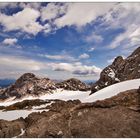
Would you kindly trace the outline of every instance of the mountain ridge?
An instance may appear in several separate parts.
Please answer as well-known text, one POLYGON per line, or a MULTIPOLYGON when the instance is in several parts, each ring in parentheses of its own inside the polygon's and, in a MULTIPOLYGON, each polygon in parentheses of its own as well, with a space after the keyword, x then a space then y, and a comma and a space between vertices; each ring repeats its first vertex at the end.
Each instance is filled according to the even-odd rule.
POLYGON ((140 78, 140 47, 137 48, 137 49, 133 51, 131 55, 130 55, 125 59, 121 56, 116 57, 111 65, 110 65, 103 69, 100 75, 99 81, 98 79, 92 86, 91 89, 91 94, 92 94, 97 91, 103 88, 116 83, 123 81, 134 79, 140 78))

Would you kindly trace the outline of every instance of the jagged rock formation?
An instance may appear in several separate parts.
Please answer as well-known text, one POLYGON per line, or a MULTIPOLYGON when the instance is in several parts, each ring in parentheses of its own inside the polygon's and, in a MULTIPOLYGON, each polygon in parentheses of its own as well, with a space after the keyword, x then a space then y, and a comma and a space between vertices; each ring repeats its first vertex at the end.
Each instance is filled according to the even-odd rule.
POLYGON ((70 90, 77 91, 75 90, 84 91, 90 90, 90 86, 88 85, 87 85, 79 80, 74 78, 72 78, 67 80, 66 80, 62 82, 56 84, 56 85, 58 88, 62 88, 66 90, 70 90))
POLYGON ((133 79, 140 78, 140 47, 136 49, 130 56, 125 59, 124 60, 122 56, 118 56, 111 65, 110 65, 103 70, 100 75, 100 79, 94 84, 93 85, 91 89, 91 94, 105 87, 116 83, 122 81, 129 80, 133 79))
POLYGON ((78 100, 74 101, 62 101, 58 100, 53 103, 49 108, 48 112, 45 111, 41 113, 34 113, 30 114, 27 118, 23 119, 21 118, 17 120, 13 121, 8 121, 0 120, 0 137, 10 137, 33 138, 104 138, 114 138, 118 137, 133 138, 140 137, 140 111, 134 108, 139 104, 138 97, 139 99, 139 93, 135 90, 131 90, 119 94, 113 97, 104 100, 91 103, 81 103, 78 100), (17 126, 18 123, 18 128, 17 126))
POLYGON ((39 78, 34 75, 35 74, 30 73, 26 73, 22 75, 15 83, 4 90, 5 91, 1 93, 0 98, 1 99, 7 99, 5 98, 16 96, 14 97, 18 98, 28 95, 38 95, 44 92, 48 91, 48 92, 52 90, 56 89, 55 84, 54 82, 47 78, 39 78))
POLYGON ((76 90, 85 91, 90 90, 90 86, 84 83, 77 79, 72 78, 68 80, 58 83, 56 83, 48 78, 39 78, 34 75, 35 74, 29 73, 25 73, 18 79, 17 79, 15 83, 10 86, 6 88, 0 89, 0 100, 4 100, 9 98, 10 97, 14 97, 19 98, 30 95, 35 96, 37 96, 43 93, 51 93, 52 91, 57 89, 60 88, 67 90, 69 90, 78 91, 76 90))

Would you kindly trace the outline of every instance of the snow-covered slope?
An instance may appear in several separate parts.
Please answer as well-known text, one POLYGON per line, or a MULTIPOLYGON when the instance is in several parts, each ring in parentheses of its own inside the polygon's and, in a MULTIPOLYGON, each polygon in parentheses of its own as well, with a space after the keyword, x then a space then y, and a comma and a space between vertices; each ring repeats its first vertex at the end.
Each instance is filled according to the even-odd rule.
POLYGON ((68 100, 74 100, 78 99, 82 102, 93 102, 99 100, 101 100, 112 97, 112 96, 116 95, 121 92, 128 90, 134 89, 138 89, 138 88, 140 85, 140 79, 133 79, 135 80, 130 80, 122 82, 112 85, 100 90, 89 96, 90 92, 91 91, 71 91, 59 89, 55 90, 54 93, 50 94, 46 93, 48 94, 41 95, 40 97, 34 97, 30 96, 23 98, 20 100, 10 100, 5 102, 1 102, 0 105, 1 106, 7 106, 17 102, 25 100, 40 99, 44 100, 49 99, 58 99, 67 101, 68 100))
POLYGON ((59 90, 53 94, 41 96, 40 99, 58 99, 67 101, 68 100, 74 100, 78 99, 82 102, 93 102, 98 100, 102 100, 108 98, 109 98, 116 95, 121 92, 123 92, 127 90, 136 89, 140 86, 140 79, 133 79, 135 80, 130 80, 122 82, 112 85, 100 90, 97 92, 89 96, 90 92, 90 91, 85 92, 79 91, 69 91, 63 90, 61 91, 59 90))
POLYGON ((98 100, 102 100, 108 98, 109 98, 116 95, 121 92, 128 90, 134 89, 138 89, 138 88, 140 85, 140 79, 133 79, 135 80, 130 80, 118 83, 107 87, 98 91, 82 100, 84 102, 93 102, 98 100))

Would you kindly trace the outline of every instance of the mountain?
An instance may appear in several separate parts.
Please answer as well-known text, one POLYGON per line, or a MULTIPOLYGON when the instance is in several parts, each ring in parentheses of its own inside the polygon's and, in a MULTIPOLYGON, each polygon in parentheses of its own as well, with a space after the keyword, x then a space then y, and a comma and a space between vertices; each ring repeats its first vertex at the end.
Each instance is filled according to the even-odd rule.
POLYGON ((79 80, 74 78, 72 78, 67 80, 66 80, 62 82, 56 84, 56 85, 58 88, 62 88, 66 90, 70 90, 77 91, 77 90, 82 91, 86 91, 90 90, 90 86, 88 85, 87 85, 79 80))
POLYGON ((42 94, 52 93, 55 90, 56 93, 56 90, 61 88, 62 90, 81 91, 85 91, 90 90, 90 86, 84 83, 77 79, 72 78, 61 82, 56 83, 48 78, 41 78, 37 77, 32 73, 25 73, 18 79, 17 79, 15 83, 11 85, 6 88, 1 88, 0 91, 0 100, 4 100, 9 98, 12 97, 20 98, 26 96, 40 96, 42 94))
POLYGON ((38 95, 45 92, 51 92, 49 91, 54 90, 56 89, 55 84, 54 82, 47 78, 39 78, 34 75, 35 74, 30 73, 26 73, 24 74, 18 79, 17 79, 15 83, 4 89, 4 90, 0 95, 0 99, 6 99, 10 97, 11 97, 15 96, 13 97, 19 98, 23 96, 30 95, 38 95))
POLYGON ((134 79, 140 78, 140 47, 139 47, 129 56, 125 59, 124 60, 122 56, 118 56, 117 59, 116 57, 113 63, 104 69, 103 70, 100 75, 100 77, 98 81, 92 85, 91 92, 91 94, 103 88, 116 83, 123 81, 134 79))

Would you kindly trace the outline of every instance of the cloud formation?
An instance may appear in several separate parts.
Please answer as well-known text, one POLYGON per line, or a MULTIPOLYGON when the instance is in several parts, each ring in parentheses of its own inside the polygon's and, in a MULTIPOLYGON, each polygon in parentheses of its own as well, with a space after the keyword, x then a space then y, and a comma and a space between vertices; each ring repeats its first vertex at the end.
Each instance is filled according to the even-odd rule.
POLYGON ((79 58, 80 59, 86 59, 90 57, 87 53, 84 53, 80 55, 79 58))
POLYGON ((103 39, 101 35, 98 35, 93 32, 91 34, 85 37, 85 41, 89 43, 90 43, 94 42, 99 43, 103 41, 103 39))
POLYGON ((70 26, 74 25, 78 27, 83 26, 84 26, 88 23, 92 22, 94 20, 99 16, 103 15, 111 9, 114 4, 115 3, 68 3, 70 4, 66 5, 67 7, 65 13, 62 17, 58 18, 55 20, 55 24, 56 24, 58 28, 61 28, 65 26, 70 26))
POLYGON ((79 27, 84 26, 89 23, 96 19, 98 16, 102 16, 103 15, 107 12, 113 7, 114 3, 105 3, 107 4, 101 3, 49 3, 45 6, 41 6, 41 3, 1 3, 0 6, 2 8, 9 6, 10 7, 20 7, 24 9, 12 15, 7 15, 1 12, 0 15, 0 23, 4 28, 5 31, 11 31, 20 30, 23 32, 29 33, 30 34, 35 35, 42 31, 48 33, 53 32, 51 31, 56 30, 62 28, 66 26, 73 26, 73 25, 79 28, 79 27), (42 22, 46 22, 47 20, 47 25, 41 25, 43 24, 36 19, 40 18, 42 22))
MULTIPOLYGON (((6 56, 0 56, 0 64, 1 70, 0 68, 0 73, 3 73, 3 75, 0 74, 1 77, 11 77, 11 73, 11 72, 21 74, 21 73, 30 72, 38 73, 40 72, 43 76, 43 74, 45 75, 47 70, 49 70, 59 72, 63 71, 65 74, 65 72, 69 72, 69 74, 73 74, 74 75, 86 77, 89 76, 93 76, 94 79, 99 78, 99 75, 101 71, 101 69, 95 66, 91 66, 83 65, 83 64, 79 62, 71 63, 59 63, 47 62, 43 62, 31 59, 24 57, 6 56)), ((18 75, 12 75, 16 77, 18 75)))
POLYGON ((91 75, 94 76, 98 77, 101 71, 101 69, 95 66, 91 66, 83 65, 82 63, 78 62, 76 63, 72 63, 74 64, 68 63, 63 63, 55 64, 52 66, 53 70, 58 71, 67 71, 71 72, 76 75, 85 76, 91 75))
POLYGON ((16 13, 12 15, 8 15, 1 13, 0 14, 0 24, 4 26, 4 30, 6 31, 10 31, 21 30, 23 32, 24 32, 35 35, 43 29, 43 26, 38 23, 40 22, 37 22, 37 20, 40 16, 40 12, 32 8, 24 8, 23 10, 16 13))
POLYGON ((53 60, 64 60, 71 61, 75 61, 78 60, 73 57, 67 54, 51 55, 47 54, 40 54, 39 56, 47 58, 53 60))
POLYGON ((16 44, 18 40, 15 38, 8 38, 4 39, 2 43, 5 45, 12 45, 16 44))
POLYGON ((124 29, 124 32, 123 32, 119 35, 110 43, 109 48, 111 48, 113 49, 118 47, 121 46, 125 48, 129 48, 140 44, 140 39, 139 41, 140 33, 139 35, 140 27, 139 29, 140 22, 140 18, 138 18, 138 17, 140 10, 140 3, 118 3, 109 13, 108 12, 104 18, 105 20, 105 24, 106 24, 110 25, 108 27, 113 29, 114 28, 120 28, 120 27, 124 29))

